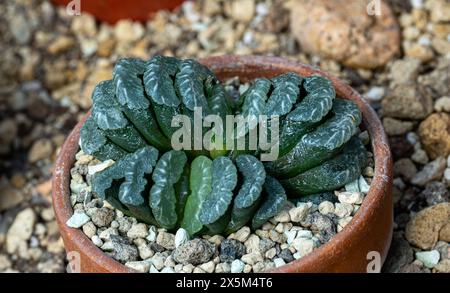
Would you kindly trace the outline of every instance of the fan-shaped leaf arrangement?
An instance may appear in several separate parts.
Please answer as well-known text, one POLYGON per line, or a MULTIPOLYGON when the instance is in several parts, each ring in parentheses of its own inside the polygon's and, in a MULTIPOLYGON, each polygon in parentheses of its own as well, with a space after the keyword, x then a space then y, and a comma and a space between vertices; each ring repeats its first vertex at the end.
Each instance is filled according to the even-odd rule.
MULTIPOLYGON (((269 79, 264 78, 256 79, 238 101, 232 101, 218 80, 209 69, 193 60, 181 60, 171 57, 157 56, 147 62, 135 59, 122 59, 115 66, 113 80, 99 83, 93 93, 93 106, 92 113, 81 130, 81 146, 84 152, 103 160, 111 159, 116 162, 110 167, 92 176, 93 192, 127 214, 143 221, 169 229, 183 227, 192 235, 202 233, 230 233, 247 224, 256 229, 280 211, 286 203, 288 197, 298 197, 337 189, 358 177, 366 163, 366 149, 356 135, 361 119, 360 111, 353 102, 336 98, 335 90, 329 80, 321 76, 303 77, 291 72, 269 79), (279 145, 279 157, 274 161, 262 163, 256 156, 259 149, 209 151, 203 148, 199 150, 173 150, 171 144, 172 136, 179 127, 173 127, 172 118, 181 113, 194 122, 194 109, 201 106, 203 115, 214 114, 224 119, 231 114, 239 114, 244 117, 266 115, 270 117, 276 114, 280 118, 279 145)), ((252 129, 248 127, 240 129, 236 127, 237 133, 247 139, 252 129)), ((228 139, 237 139, 224 136, 223 146, 228 139)), ((202 127, 202 133, 208 131, 209 127, 202 127)))

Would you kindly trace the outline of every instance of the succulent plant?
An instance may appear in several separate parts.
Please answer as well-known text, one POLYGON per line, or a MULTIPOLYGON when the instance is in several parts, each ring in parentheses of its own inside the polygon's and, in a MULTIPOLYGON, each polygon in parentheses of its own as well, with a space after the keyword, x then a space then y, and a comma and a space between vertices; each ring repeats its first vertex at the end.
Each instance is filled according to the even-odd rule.
MULTIPOLYGON (((303 77, 291 72, 268 79, 257 78, 237 100, 230 98, 219 81, 208 68, 191 59, 181 60, 172 57, 156 56, 147 62, 136 59, 121 59, 115 66, 112 80, 102 82, 97 85, 92 95, 93 105, 91 114, 81 129, 80 145, 83 151, 101 160, 110 159, 116 161, 112 166, 89 177, 94 192, 128 215, 145 222, 169 229, 183 227, 192 235, 200 233, 230 233, 249 223, 255 230, 282 210, 287 200, 286 189, 293 198, 334 190, 359 177, 362 169, 366 163, 366 151, 357 134, 361 118, 360 111, 353 102, 336 98, 335 90, 329 80, 321 76, 303 77), (180 114, 186 115, 193 124, 195 107, 201 107, 203 115, 215 114, 225 119, 226 115, 240 114, 244 117, 266 115, 273 120, 275 116, 280 117, 279 139, 271 142, 279 146, 279 157, 275 161, 263 162, 256 157, 261 152, 247 147, 243 150, 231 149, 208 150, 203 147, 196 150, 173 150, 171 143, 172 135, 181 127, 172 125, 172 118, 180 114)), ((246 125, 240 135, 247 139, 252 129, 246 125)), ((238 138, 224 135, 224 141, 238 138)), ((208 127, 203 127, 202 132, 208 131, 208 127)), ((218 138, 211 136, 212 143, 218 138)))

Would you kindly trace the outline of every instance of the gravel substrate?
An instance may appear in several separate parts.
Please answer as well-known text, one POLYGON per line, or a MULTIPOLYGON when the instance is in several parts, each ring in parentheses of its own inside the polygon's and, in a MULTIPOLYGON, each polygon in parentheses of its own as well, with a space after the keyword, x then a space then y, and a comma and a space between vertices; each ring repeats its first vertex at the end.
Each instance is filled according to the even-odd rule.
MULTIPOLYGON (((75 212, 66 224, 71 227, 80 228, 92 241, 97 246, 113 258, 138 272, 163 273, 181 272, 190 273, 241 273, 260 272, 281 266, 301 258, 330 240, 350 222, 362 203, 365 195, 368 191, 373 174, 373 155, 368 151, 369 165, 364 171, 364 175, 354 182, 346 185, 343 189, 325 196, 306 197, 295 204, 289 201, 281 212, 255 231, 246 226, 225 237, 221 235, 205 235, 191 239, 186 231, 181 228, 176 231, 171 231, 142 223, 132 217, 126 216, 107 202, 100 199, 91 191, 90 176, 112 165, 111 161, 102 162, 80 151, 77 155, 75 165, 71 171, 71 202, 75 212)), ((368 144, 367 131, 360 134, 368 144)))

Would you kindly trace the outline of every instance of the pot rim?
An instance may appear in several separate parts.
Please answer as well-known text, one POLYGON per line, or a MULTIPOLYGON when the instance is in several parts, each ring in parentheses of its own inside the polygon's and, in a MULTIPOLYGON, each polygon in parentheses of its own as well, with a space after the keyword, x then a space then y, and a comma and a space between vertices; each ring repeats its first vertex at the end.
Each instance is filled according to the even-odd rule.
MULTIPOLYGON (((268 271, 277 273, 288 272, 298 272, 305 268, 313 268, 315 263, 334 254, 337 247, 345 247, 350 250, 348 239, 354 238, 360 230, 370 229, 368 220, 383 203, 387 198, 379 196, 389 190, 392 183, 392 157, 389 147, 388 140, 381 123, 376 113, 368 103, 362 98, 358 92, 341 80, 328 73, 299 62, 279 57, 274 57, 247 55, 223 55, 198 60, 209 67, 213 72, 231 76, 238 76, 244 73, 251 73, 255 76, 267 76, 264 70, 271 71, 270 75, 274 75, 273 71, 286 72, 293 71, 305 76, 319 74, 331 80, 338 96, 353 100, 358 106, 362 113, 363 123, 369 133, 375 164, 373 181, 367 194, 357 213, 344 229, 332 237, 329 241, 302 258, 268 271)), ((79 130, 90 113, 90 110, 71 132, 61 149, 55 164, 52 181, 52 196, 56 219, 63 237, 71 240, 76 248, 83 251, 93 262, 111 272, 135 272, 133 270, 113 259, 96 246, 92 242, 80 229, 70 228, 64 223, 74 214, 70 201, 70 171, 75 161, 75 155, 78 151, 79 130)), ((381 263, 383 263, 386 256, 390 240, 381 255, 381 263)), ((388 237, 392 238, 392 228, 388 237)))

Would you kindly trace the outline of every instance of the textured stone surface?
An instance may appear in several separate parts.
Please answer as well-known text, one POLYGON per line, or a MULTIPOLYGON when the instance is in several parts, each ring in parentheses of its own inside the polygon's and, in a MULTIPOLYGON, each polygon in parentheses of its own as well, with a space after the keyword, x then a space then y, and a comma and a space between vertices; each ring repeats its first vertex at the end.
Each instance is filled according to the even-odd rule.
POLYGON ((349 66, 360 68, 374 68, 386 64, 399 50, 399 29, 390 8, 382 0, 381 5, 382 12, 380 16, 371 16, 367 14, 367 3, 360 1, 330 0, 306 0, 293 2, 291 13, 291 30, 303 48, 308 52, 325 56, 340 61, 349 66))
POLYGON ((433 159, 439 156, 448 156, 450 153, 450 115, 446 113, 436 113, 431 115, 420 124, 419 129, 419 134, 421 142, 427 153, 429 157, 433 159))
POLYGON ((406 226, 405 234, 406 238, 411 244, 425 250, 430 249, 437 243, 439 236, 439 232, 443 226, 450 222, 450 203, 443 203, 424 209, 415 215, 406 226))

